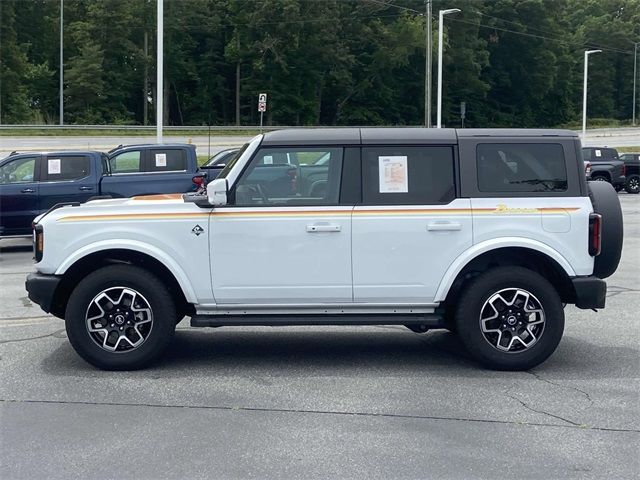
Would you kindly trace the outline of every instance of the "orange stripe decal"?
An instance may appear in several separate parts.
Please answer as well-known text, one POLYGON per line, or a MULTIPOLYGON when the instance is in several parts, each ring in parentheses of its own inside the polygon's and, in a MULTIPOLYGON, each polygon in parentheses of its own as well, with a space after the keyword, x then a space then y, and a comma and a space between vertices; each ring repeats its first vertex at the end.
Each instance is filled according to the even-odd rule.
POLYGON ((221 210, 209 212, 161 213, 141 213, 67 216, 59 218, 60 222, 101 221, 120 220, 160 220, 199 219, 204 221, 210 215, 222 218, 275 217, 285 218, 290 217, 348 216, 352 214, 359 216, 385 216, 434 215, 523 215, 564 214, 579 211, 579 207, 543 207, 539 208, 519 207, 509 207, 499 204, 497 208, 457 209, 438 208, 424 209, 413 209, 403 208, 399 209, 335 210, 306 210, 280 211, 276 210, 260 211, 227 211, 221 210))
POLYGON ((159 194, 155 195, 148 195, 136 196, 132 197, 132 200, 141 201, 165 200, 174 200, 183 199, 182 194, 159 194))
POLYGON ((163 213, 141 213, 139 214, 117 214, 95 215, 81 215, 62 217, 57 220, 61 222, 92 221, 115 220, 156 220, 179 219, 196 218, 206 220, 209 214, 197 213, 177 213, 173 214, 163 213))

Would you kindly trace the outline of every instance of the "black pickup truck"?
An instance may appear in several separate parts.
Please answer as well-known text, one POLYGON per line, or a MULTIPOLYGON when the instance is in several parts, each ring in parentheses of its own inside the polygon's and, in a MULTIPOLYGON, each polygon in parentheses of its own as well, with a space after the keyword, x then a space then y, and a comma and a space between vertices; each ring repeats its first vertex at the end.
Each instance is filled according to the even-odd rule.
POLYGON ((107 153, 95 151, 78 151, 26 153, 15 153, 0 161, 0 237, 31 235, 31 223, 34 218, 56 204, 63 202, 84 202, 95 196, 126 197, 141 195, 172 193, 184 193, 195 190, 197 185, 197 160, 195 146, 187 144, 165 144, 161 145, 140 145, 120 146, 107 153))
POLYGON ((624 162, 626 170, 626 180, 625 189, 628 193, 635 194, 640 193, 640 152, 633 153, 625 153, 620 156, 620 160, 624 162))
POLYGON ((591 172, 589 180, 596 181, 605 181, 611 183, 617 192, 625 188, 626 181, 625 172, 626 168, 624 162, 620 160, 619 155, 616 149, 608 147, 582 147, 583 160, 591 165, 591 172))

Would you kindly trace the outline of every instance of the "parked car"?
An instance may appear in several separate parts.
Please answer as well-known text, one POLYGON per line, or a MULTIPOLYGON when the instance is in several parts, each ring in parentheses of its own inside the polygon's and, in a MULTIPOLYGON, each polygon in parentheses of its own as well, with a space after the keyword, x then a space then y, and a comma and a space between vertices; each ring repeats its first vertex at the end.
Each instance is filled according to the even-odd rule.
POLYGON ((605 308, 606 278, 617 270, 622 247, 622 214, 618 197, 610 184, 585 181, 578 134, 567 130, 346 129, 286 129, 256 136, 207 187, 206 195, 189 194, 140 199, 96 200, 77 206, 63 206, 38 217, 34 229, 35 272, 27 277, 28 296, 46 312, 64 319, 69 340, 80 356, 97 367, 108 369, 138 369, 158 358, 170 343, 176 324, 187 314, 193 327, 256 325, 351 325, 384 324, 404 325, 416 333, 442 327, 455 331, 473 358, 494 369, 529 370, 550 357, 560 341, 564 327, 564 303, 587 309, 605 308), (272 168, 310 181, 280 184, 264 173, 272 168), (328 155, 318 168, 313 163, 328 155))
POLYGON ((626 180, 625 189, 628 193, 635 194, 640 193, 640 153, 636 152, 637 153, 625 153, 620 156, 620 160, 624 162, 626 170, 626 180))
POLYGON ((225 166, 228 161, 230 160, 239 152, 240 148, 232 148, 223 150, 214 155, 204 164, 199 168, 206 172, 208 180, 211 180, 217 177, 217 176, 222 170, 225 166))
POLYGON ((605 147, 584 147, 582 150, 584 161, 589 162, 591 169, 590 180, 597 181, 604 181, 612 184, 616 191, 620 191, 626 185, 625 170, 625 163, 620 160, 617 150, 613 148, 605 147))
POLYGON ((107 154, 95 151, 80 151, 29 153, 16 153, 0 161, 0 237, 31 235, 31 222, 36 216, 60 202, 84 202, 94 196, 126 197, 162 193, 184 193, 195 189, 193 178, 198 168, 194 145, 167 144, 163 145, 142 145, 119 147, 107 154))

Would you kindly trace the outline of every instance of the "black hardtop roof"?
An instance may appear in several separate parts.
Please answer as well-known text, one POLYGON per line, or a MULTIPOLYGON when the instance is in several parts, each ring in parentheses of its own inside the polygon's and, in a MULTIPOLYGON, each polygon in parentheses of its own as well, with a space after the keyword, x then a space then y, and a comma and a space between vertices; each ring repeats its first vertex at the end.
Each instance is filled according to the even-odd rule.
POLYGON ((262 145, 300 145, 363 144, 422 144, 426 142, 433 144, 456 144, 459 137, 494 137, 498 138, 513 137, 578 137, 578 133, 569 130, 549 129, 466 129, 406 127, 349 128, 307 128, 279 130, 265 133, 262 145))

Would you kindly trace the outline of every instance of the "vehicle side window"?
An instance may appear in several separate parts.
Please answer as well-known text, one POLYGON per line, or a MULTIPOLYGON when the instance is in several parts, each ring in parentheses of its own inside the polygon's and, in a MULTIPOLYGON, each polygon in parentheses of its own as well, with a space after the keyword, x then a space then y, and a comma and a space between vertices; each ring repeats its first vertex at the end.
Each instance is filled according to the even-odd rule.
POLYGON ((25 157, 10 161, 1 167, 0 168, 0 184, 8 184, 34 182, 34 175, 35 171, 36 157, 25 157))
POLYGON ((382 147, 363 147, 363 202, 370 205, 409 204, 419 205, 448 203, 455 198, 453 149, 449 146, 386 146, 382 147))
POLYGON ((167 171, 179 171, 186 170, 186 156, 184 150, 178 149, 151 149, 149 153, 149 162, 148 171, 154 172, 167 171))
POLYGON ((478 189, 482 192, 555 192, 567 190, 567 173, 563 149, 560 144, 529 144, 479 144, 476 151, 477 161, 478 189))
POLYGON ((142 171, 141 166, 141 151, 137 150, 120 153, 112 157, 109 159, 111 174, 126 173, 134 173, 142 171))
POLYGON ((110 166, 109 159, 108 155, 104 153, 101 153, 101 158, 102 170, 103 174, 110 174, 111 172, 110 166))
POLYGON ((42 177, 49 181, 68 181, 80 179, 89 175, 90 169, 90 160, 88 156, 48 156, 45 160, 42 171, 43 171, 42 177))
POLYGON ((254 206, 258 205, 281 206, 308 205, 338 205, 343 155, 343 149, 322 147, 314 148, 292 148, 263 148, 258 151, 239 179, 234 189, 235 199, 234 204, 238 206, 254 206), (325 161, 319 165, 314 163, 319 159, 327 157, 325 161))

